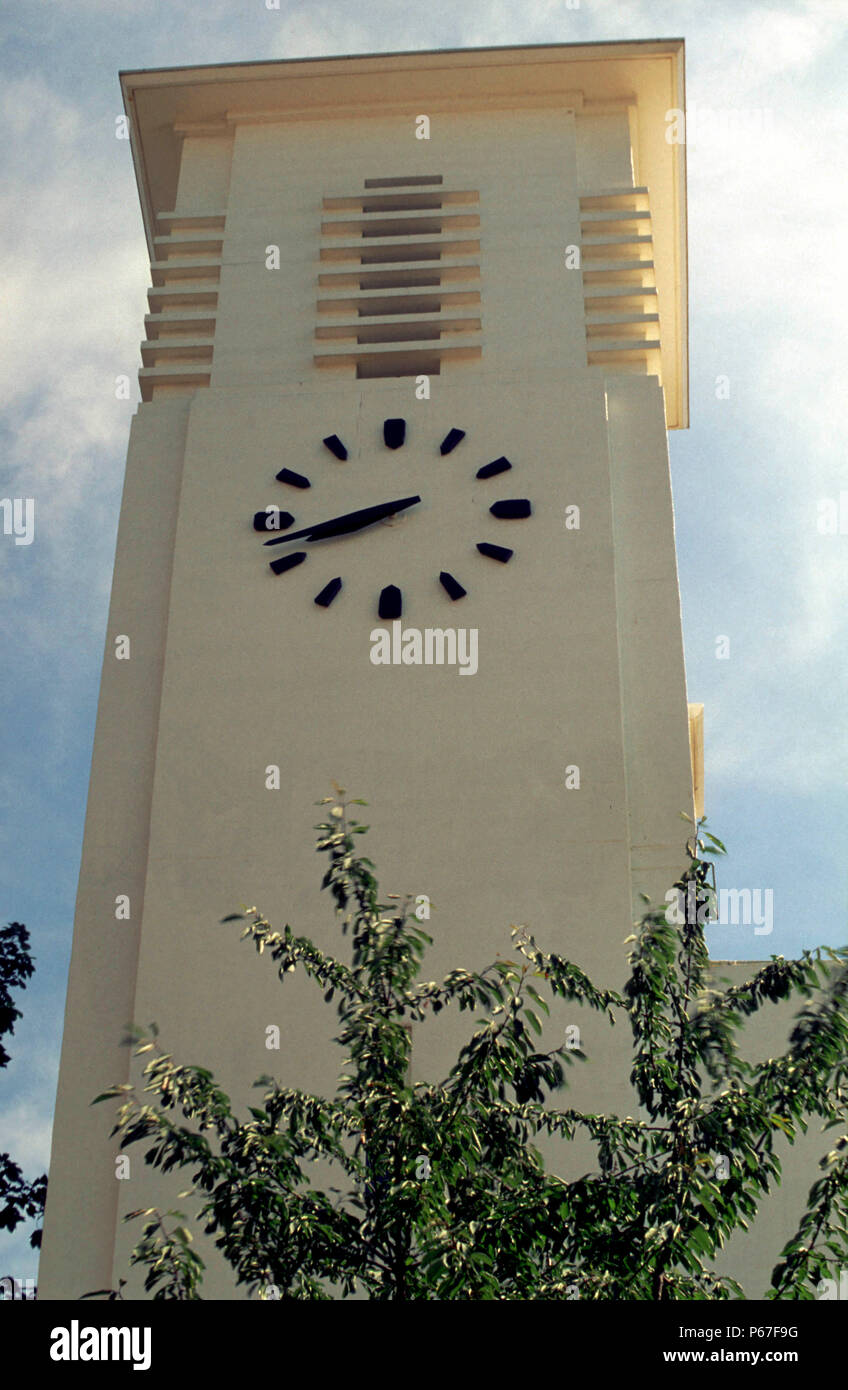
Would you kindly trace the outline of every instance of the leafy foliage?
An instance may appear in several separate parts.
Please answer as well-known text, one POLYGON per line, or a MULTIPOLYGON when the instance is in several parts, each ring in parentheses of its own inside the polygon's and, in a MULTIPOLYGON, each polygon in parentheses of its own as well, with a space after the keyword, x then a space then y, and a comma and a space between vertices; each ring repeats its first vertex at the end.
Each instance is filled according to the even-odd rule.
MULTIPOLYGON (((245 922, 242 934, 275 963, 281 981, 300 968, 337 1007, 345 1062, 335 1098, 312 1096, 261 1077, 262 1103, 240 1120, 208 1070, 180 1065, 160 1048, 156 1029, 135 1032, 136 1055, 146 1055, 144 1097, 128 1082, 97 1098, 121 1098, 115 1129, 123 1146, 146 1142, 145 1160, 161 1171, 189 1170, 200 1221, 244 1286, 263 1297, 317 1300, 361 1294, 372 1299, 573 1299, 687 1300, 745 1298, 738 1282, 713 1270, 728 1235, 748 1224, 781 1175, 776 1138, 794 1139, 814 1115, 843 1130, 811 1191, 806 1215, 774 1271, 770 1298, 812 1298, 816 1280, 848 1259, 846 1091, 848 951, 805 952, 796 962, 774 957, 746 983, 719 988, 712 976, 699 912, 676 925, 666 907, 647 910, 631 942, 629 978, 621 994, 596 988, 579 967, 541 948, 527 928, 513 927, 513 959, 497 959, 478 973, 455 968, 440 982, 417 982, 429 937, 415 916, 411 898, 380 904, 373 864, 356 849, 364 831, 340 789, 318 829, 318 851, 329 859, 323 882, 352 946, 350 965, 323 952, 288 926, 277 932, 255 907, 223 920, 245 922), (628 1021, 635 1041, 631 1077, 641 1117, 586 1113, 550 1104, 578 1050, 539 1050, 543 1015, 564 1001, 628 1021), (449 1074, 438 1083, 410 1081, 411 1026, 451 1006, 481 1014, 449 1074), (783 1056, 754 1064, 740 1056, 737 1035, 754 1011, 797 993, 805 999, 783 1056), (571 1182, 546 1171, 535 1141, 544 1133, 568 1142, 581 1133, 596 1146, 597 1169, 571 1182), (341 1188, 314 1181, 314 1160, 329 1163, 344 1176, 341 1188)), ((183 1213, 131 1212, 146 1223, 132 1261, 147 1268, 145 1287, 156 1298, 198 1299, 204 1271, 183 1213)), ((689 866, 675 888, 710 902, 713 861, 725 847, 700 824, 688 846, 689 866)))
MULTIPOLYGON (((34 971, 29 944, 29 932, 23 924, 14 922, 0 929, 0 1037, 14 1034, 14 1024, 22 1015, 14 1004, 12 990, 25 988, 34 971)), ((18 1224, 24 1220, 42 1218, 46 1196, 47 1178, 44 1174, 32 1182, 26 1181, 20 1168, 6 1152, 0 1152, 0 1230, 14 1231, 18 1224)), ((6 1067, 12 1058, 0 1041, 0 1068, 6 1067)), ((35 1248, 40 1247, 42 1231, 40 1227, 30 1235, 30 1245, 35 1248)))

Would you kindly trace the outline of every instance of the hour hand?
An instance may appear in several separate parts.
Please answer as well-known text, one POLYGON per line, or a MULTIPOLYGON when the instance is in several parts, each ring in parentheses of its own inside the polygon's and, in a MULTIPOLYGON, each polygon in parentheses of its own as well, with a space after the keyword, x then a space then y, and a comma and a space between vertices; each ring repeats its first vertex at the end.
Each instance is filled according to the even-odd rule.
POLYGON ((283 544, 297 539, 311 541, 352 533, 406 509, 421 501, 420 496, 413 496, 358 510, 269 540, 263 544, 270 546, 283 544))

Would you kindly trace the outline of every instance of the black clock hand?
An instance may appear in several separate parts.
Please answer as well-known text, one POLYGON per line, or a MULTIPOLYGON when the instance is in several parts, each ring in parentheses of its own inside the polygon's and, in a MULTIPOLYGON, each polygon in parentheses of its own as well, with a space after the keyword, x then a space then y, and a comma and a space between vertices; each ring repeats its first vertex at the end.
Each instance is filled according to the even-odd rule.
POLYGON ((297 539, 313 541, 321 539, 355 532, 389 516, 393 515, 421 501, 420 496, 413 496, 362 509, 269 540, 263 543, 267 546, 279 545, 297 539))

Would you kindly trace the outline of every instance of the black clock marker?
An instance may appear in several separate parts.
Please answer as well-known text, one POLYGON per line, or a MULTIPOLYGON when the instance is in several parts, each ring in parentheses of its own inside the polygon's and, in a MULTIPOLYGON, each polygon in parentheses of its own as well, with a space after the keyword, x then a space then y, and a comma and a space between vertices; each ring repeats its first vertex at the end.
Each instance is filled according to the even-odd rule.
POLYGON ((287 468, 283 468, 276 476, 277 480, 281 482, 300 489, 306 489, 311 487, 311 483, 307 477, 287 468))
POLYGON ((262 532, 284 530, 292 525, 295 519, 290 512, 280 512, 278 524, 274 525, 269 525, 273 518, 267 509, 254 514, 253 523, 254 530, 262 532))
POLYGON ((440 581, 450 598, 455 601, 466 595, 467 591, 449 572, 442 571, 439 576, 440 581))
POLYGON ((495 476, 511 469, 512 466, 509 460, 502 456, 501 457, 483 466, 477 471, 476 476, 479 479, 485 479, 495 476))
POLYGON ((483 555, 489 557, 502 563, 508 562, 514 554, 514 550, 489 543, 478 543, 476 549, 483 555))
POLYGON ((403 418, 391 418, 385 420, 383 430, 384 442, 387 447, 394 450, 404 445, 405 439, 406 423, 403 418))
POLYGON ((273 572, 278 575, 296 567, 307 559, 307 552, 302 551, 292 553, 270 563, 270 567, 273 572))
POLYGON ((341 461, 345 461, 348 457, 348 451, 340 439, 335 433, 326 437, 322 441, 334 456, 341 461))
POLYGON ((449 454, 461 441, 465 436, 466 432, 458 428, 452 428, 445 437, 440 446, 440 452, 442 456, 449 454))
POLYGON ((319 606, 326 608, 330 606, 342 587, 342 578, 336 577, 327 584, 314 599, 314 603, 319 606))
POLYGON ((489 510, 493 516, 503 519, 525 518, 531 516, 531 505, 528 499, 511 499, 496 502, 490 506, 489 510))
POLYGON ((381 619, 388 620, 400 619, 402 612, 402 597, 401 590, 396 586, 390 585, 383 588, 380 595, 378 610, 378 615, 381 619))

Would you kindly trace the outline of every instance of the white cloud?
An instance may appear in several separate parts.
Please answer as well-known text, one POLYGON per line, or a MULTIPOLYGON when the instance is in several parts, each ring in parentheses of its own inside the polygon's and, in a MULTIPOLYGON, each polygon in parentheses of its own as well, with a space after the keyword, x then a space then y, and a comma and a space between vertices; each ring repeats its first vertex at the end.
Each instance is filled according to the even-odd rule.
POLYGON ((26 1179, 31 1181, 48 1169, 52 1128, 52 1093, 50 1105, 45 1107, 23 1098, 3 1107, 3 1148, 20 1167, 26 1179))
POLYGON ((838 445, 848 428, 848 404, 838 346, 848 303, 848 286, 833 269, 842 259, 848 224, 848 189, 835 172, 848 162, 848 112, 813 75, 815 62, 828 58, 845 15, 840 6, 811 4, 792 8, 764 6, 744 11, 710 43, 690 43, 689 103, 720 113, 697 126, 688 156, 694 395, 704 388, 696 375, 707 343, 708 372, 728 372, 742 435, 718 434, 730 451, 712 461, 715 483, 715 515, 722 518, 722 555, 711 557, 712 605, 719 604, 715 630, 736 625, 745 632, 725 672, 714 671, 716 694, 708 698, 710 776, 727 784, 816 795, 845 784, 848 732, 834 700, 834 653, 844 649, 848 632, 848 538, 820 536, 816 528, 816 504, 822 496, 837 497, 846 477, 838 445))
POLYGON ((17 648, 32 651, 56 646, 59 618, 73 614, 72 629, 92 614, 102 623, 102 610, 89 600, 108 583, 109 537, 133 404, 115 399, 115 376, 126 373, 134 393, 148 272, 138 213, 120 192, 129 193, 133 185, 128 143, 115 141, 113 125, 89 120, 83 107, 70 106, 42 77, 28 76, 7 81, 1 101, 19 140, 19 154, 6 172, 0 204, 0 252, 5 266, 0 355, 9 437, 3 464, 3 494, 36 499, 35 562, 19 548, 5 547, 0 555, 5 582, 17 600, 4 621, 15 626, 17 648))
MULTIPOLYGON (((837 0, 801 0, 801 4, 750 6, 746 8, 734 5, 734 16, 722 29, 720 43, 713 29, 710 47, 712 59, 710 64, 712 84, 718 89, 732 90, 739 83, 761 87, 776 77, 791 75, 794 80, 804 77, 818 59, 829 53, 844 36, 846 15, 844 6, 837 0)), ((711 29, 708 15, 706 29, 711 29)))

